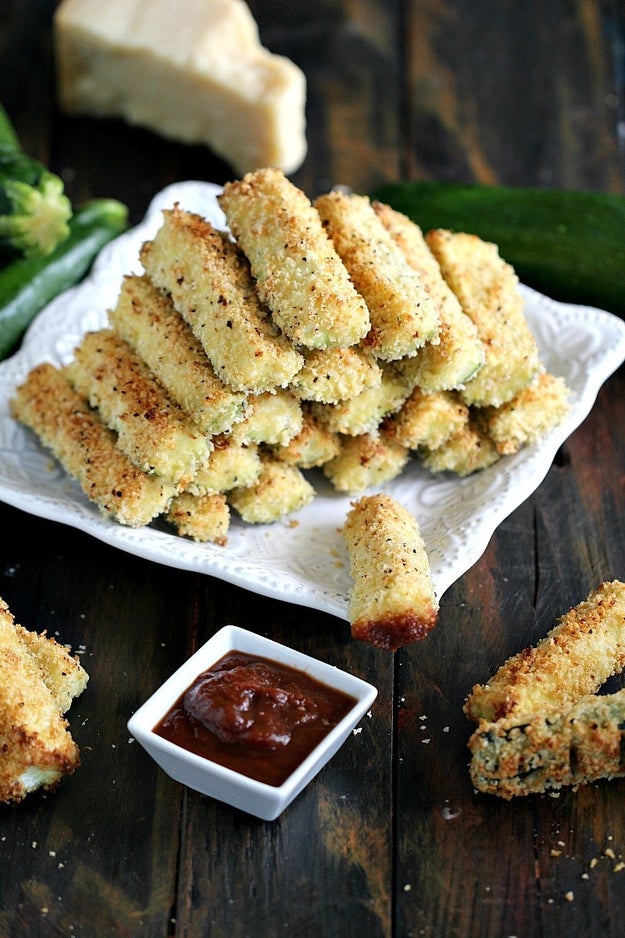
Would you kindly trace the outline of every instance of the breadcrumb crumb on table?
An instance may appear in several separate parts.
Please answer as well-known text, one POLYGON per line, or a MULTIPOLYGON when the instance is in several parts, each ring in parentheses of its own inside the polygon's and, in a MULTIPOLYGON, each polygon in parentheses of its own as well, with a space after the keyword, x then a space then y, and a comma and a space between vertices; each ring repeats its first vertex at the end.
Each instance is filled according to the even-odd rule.
POLYGON ((424 638, 436 624, 438 616, 438 600, 435 596, 427 553, 416 519, 394 499, 383 493, 363 497, 354 502, 345 522, 343 530, 350 557, 350 566, 353 583, 350 598, 349 614, 352 637, 394 652, 409 643, 424 638))

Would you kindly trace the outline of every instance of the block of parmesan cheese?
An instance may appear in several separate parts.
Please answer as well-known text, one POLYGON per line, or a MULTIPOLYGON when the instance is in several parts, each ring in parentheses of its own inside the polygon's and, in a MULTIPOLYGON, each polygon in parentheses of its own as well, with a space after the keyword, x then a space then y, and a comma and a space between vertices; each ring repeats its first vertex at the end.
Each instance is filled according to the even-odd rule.
POLYGON ((302 72, 290 59, 273 54, 261 45, 257 25, 244 0, 186 0, 182 3, 157 0, 62 0, 55 13, 54 32, 58 100, 65 113, 120 118, 181 142, 206 145, 240 174, 265 166, 278 167, 288 174, 300 166, 306 153, 305 118, 306 81, 302 72))

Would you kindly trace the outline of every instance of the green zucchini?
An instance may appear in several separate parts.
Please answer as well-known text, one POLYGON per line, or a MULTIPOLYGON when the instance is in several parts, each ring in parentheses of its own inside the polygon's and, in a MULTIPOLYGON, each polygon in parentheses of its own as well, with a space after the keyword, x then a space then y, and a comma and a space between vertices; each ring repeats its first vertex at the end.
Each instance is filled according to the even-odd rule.
POLYGON ((20 258, 0 269, 0 361, 14 350, 28 325, 50 300, 82 279, 103 246, 126 229, 128 221, 128 208, 118 200, 101 198, 86 203, 71 216, 69 236, 48 257, 20 258))
POLYGON ((371 193, 372 198, 384 202, 411 218, 425 231, 441 228, 472 233, 497 244, 501 255, 514 267, 522 282, 557 300, 598 307, 625 317, 625 196, 589 191, 544 189, 425 181, 388 183, 371 193))
POLYGON ((9 258, 22 256, 33 257, 50 254, 69 234, 68 222, 72 214, 71 202, 65 193, 63 181, 57 174, 51 172, 38 160, 23 152, 6 111, 0 106, 0 251, 9 258))

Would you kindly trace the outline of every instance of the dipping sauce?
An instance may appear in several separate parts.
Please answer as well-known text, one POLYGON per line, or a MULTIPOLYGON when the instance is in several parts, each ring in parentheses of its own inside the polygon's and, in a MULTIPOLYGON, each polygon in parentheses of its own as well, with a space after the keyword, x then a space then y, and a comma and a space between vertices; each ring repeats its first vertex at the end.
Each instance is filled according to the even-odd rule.
POLYGON ((304 672, 265 658, 231 650, 208 670, 200 674, 153 729, 156 734, 190 751, 256 780, 274 786, 280 786, 332 728, 337 725, 356 703, 353 697, 314 679, 304 672))

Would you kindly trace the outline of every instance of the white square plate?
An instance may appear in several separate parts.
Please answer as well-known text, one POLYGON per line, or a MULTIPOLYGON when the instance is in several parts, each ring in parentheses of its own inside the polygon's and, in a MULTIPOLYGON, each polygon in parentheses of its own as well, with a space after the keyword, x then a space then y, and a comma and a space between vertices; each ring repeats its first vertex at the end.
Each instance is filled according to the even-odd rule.
POLYGON ((177 670, 135 713, 128 722, 129 731, 168 775, 191 788, 265 820, 274 820, 294 799, 346 741, 347 737, 371 706, 377 695, 376 688, 351 674, 276 642, 235 626, 224 626, 177 670), (355 703, 351 709, 280 786, 272 786, 255 780, 186 750, 154 733, 153 729, 195 679, 233 649, 269 659, 304 672, 314 679, 354 697, 355 703))

